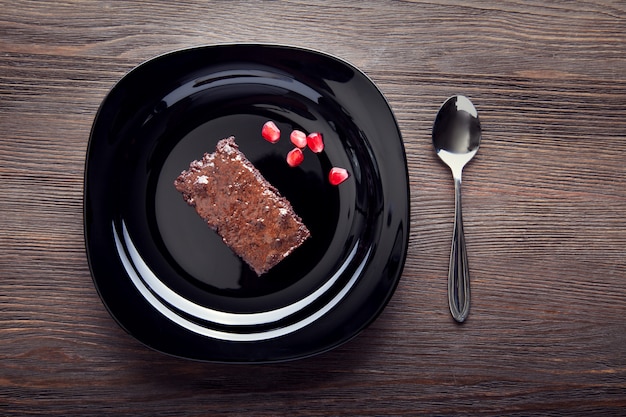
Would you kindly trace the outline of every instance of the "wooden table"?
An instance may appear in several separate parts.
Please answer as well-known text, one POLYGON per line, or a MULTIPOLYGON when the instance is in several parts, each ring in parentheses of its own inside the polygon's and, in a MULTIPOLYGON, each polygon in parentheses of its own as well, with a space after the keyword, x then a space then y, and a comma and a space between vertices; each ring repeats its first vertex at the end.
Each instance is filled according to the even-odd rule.
POLYGON ((314 1, 234 2, 200 1, 169 2, 39 1, 1 1, 0 23, 0 415, 240 415, 245 416, 308 415, 626 415, 626 64, 626 4, 622 1, 314 1), (185 47, 228 42, 267 42, 309 47, 342 57, 367 73, 386 95, 398 119, 407 151, 411 190, 411 237, 405 269, 397 291, 380 318, 354 340, 326 354, 304 360, 270 365, 224 365, 190 362, 150 351, 123 331, 107 313, 92 283, 84 249, 82 214, 84 159, 93 117, 108 90, 131 68, 158 54, 185 47), (460 326, 452 320, 447 307, 446 281, 453 215, 453 182, 431 148, 431 124, 442 101, 452 94, 469 95, 479 111, 483 127, 483 145, 464 175, 464 216, 472 279, 473 302, 469 320, 460 326))

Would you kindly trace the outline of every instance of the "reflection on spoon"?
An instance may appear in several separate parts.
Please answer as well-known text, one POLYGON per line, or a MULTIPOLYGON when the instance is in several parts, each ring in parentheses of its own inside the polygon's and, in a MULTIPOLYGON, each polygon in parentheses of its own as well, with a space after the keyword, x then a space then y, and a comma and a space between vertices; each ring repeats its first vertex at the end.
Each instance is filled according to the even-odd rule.
POLYGON ((481 137, 481 127, 477 112, 470 100, 463 96, 453 96, 446 100, 437 114, 433 127, 432 135, 433 145, 437 154, 450 168, 453 175, 455 187, 455 217, 448 280, 448 294, 450 310, 453 317, 457 322, 461 323, 466 319, 469 312, 470 296, 469 271, 462 219, 461 190, 462 174, 463 167, 471 160, 478 150, 481 137))

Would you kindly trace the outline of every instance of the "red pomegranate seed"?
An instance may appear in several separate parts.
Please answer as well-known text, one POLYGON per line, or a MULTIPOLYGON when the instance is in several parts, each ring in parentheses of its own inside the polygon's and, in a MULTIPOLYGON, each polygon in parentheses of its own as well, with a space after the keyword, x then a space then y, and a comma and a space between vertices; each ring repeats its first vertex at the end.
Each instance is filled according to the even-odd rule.
POLYGON ((303 132, 299 130, 293 130, 290 135, 290 139, 293 144, 299 148, 305 148, 307 145, 307 141, 306 134, 303 132))
POLYGON ((262 136, 268 141, 272 143, 278 142, 280 138, 280 131, 274 122, 268 121, 263 125, 262 132, 262 136))
POLYGON ((307 144, 310 149, 315 153, 320 153, 324 148, 323 138, 321 133, 315 132, 308 134, 307 138, 307 144))
POLYGON ((333 185, 338 185, 345 181, 349 176, 349 174, 347 170, 343 168, 336 167, 332 167, 329 173, 329 182, 333 185))
POLYGON ((290 151, 287 155, 286 159, 289 166, 294 167, 298 166, 302 163, 304 159, 304 155, 301 149, 299 148, 294 148, 294 149, 290 151))

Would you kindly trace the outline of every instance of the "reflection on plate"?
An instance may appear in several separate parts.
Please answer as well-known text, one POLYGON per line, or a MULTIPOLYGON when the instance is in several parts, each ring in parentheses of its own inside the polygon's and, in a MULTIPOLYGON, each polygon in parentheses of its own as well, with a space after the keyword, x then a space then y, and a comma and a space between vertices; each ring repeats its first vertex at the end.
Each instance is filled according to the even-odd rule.
POLYGON ((409 202, 406 159, 398 126, 386 100, 370 79, 350 64, 319 52, 292 47, 265 45, 220 45, 177 51, 149 60, 126 75, 107 95, 94 121, 87 155, 85 179, 85 235, 87 252, 94 282, 105 305, 121 326, 145 345, 168 354, 199 360, 226 362, 269 362, 301 358, 331 349, 355 336, 378 316, 393 294, 402 272, 408 241, 409 202), (259 277, 224 245, 220 237, 205 225, 173 187, 174 179, 190 162, 215 149, 218 140, 233 134, 245 155, 290 202, 313 236, 271 271, 259 277), (260 137, 261 126, 270 119, 284 131, 323 132, 325 152, 308 157, 295 169, 285 164, 285 155, 294 146, 285 138, 273 146, 260 137), (327 173, 332 166, 346 167, 352 176, 338 187, 328 184, 327 173))

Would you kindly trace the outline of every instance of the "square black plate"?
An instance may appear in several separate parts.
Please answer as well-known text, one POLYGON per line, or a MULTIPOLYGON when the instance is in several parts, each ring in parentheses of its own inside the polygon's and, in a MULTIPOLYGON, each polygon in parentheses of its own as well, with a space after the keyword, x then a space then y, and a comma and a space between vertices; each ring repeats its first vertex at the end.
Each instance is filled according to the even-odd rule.
POLYGON ((172 52, 143 63, 120 80, 103 101, 93 125, 86 158, 84 206, 86 248, 94 283, 106 307, 119 324, 138 340, 157 351, 192 359, 222 362, 272 362, 306 357, 333 348, 354 337, 377 317, 392 296, 402 273, 409 237, 409 196, 406 157, 399 129, 385 97, 367 76, 345 61, 320 52, 285 46, 248 44, 209 46, 172 52), (234 134, 242 152, 291 203, 313 236, 270 272, 258 278, 187 205, 172 184, 176 177, 190 162, 215 149, 218 140, 234 134), (285 156, 292 147, 287 134, 293 129, 324 134, 325 148, 321 154, 306 153, 304 164, 292 169, 285 162, 285 156), (274 120, 285 134, 278 144, 271 144, 260 137, 261 127, 266 120, 274 120), (339 186, 330 185, 326 177, 332 165, 347 168, 351 177, 339 186))

